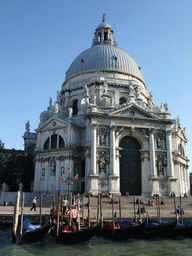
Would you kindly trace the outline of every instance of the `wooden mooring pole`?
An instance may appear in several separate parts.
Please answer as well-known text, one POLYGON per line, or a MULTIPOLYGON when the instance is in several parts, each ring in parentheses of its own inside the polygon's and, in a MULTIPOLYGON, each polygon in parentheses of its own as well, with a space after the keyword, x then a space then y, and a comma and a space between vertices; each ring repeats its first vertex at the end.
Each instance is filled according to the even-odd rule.
POLYGON ((42 225, 42 194, 40 197, 40 225, 42 225))
POLYGON ((100 193, 98 193, 98 202, 97 215, 97 222, 99 222, 100 216, 100 193))
POLYGON ((60 217, 60 210, 61 198, 61 194, 59 191, 58 200, 57 215, 57 236, 56 243, 58 243, 59 231, 60 217))
POLYGON ((122 220, 121 213, 121 201, 119 197, 119 216, 120 220, 122 220))
POLYGON ((24 208, 24 200, 25 194, 26 193, 22 192, 22 204, 21 213, 20 226, 20 237, 22 234, 23 222, 24 208))
POLYGON ((180 208, 181 220, 181 224, 183 227, 183 214, 182 201, 182 196, 180 194, 180 208))
POLYGON ((135 195, 133 197, 134 211, 135 224, 136 222, 137 224, 137 219, 136 208, 135 195))
POLYGON ((20 192, 21 191, 18 191, 16 197, 16 201, 14 209, 13 222, 13 226, 12 239, 12 243, 16 243, 17 239, 16 234, 18 225, 19 209, 20 192))
POLYGON ((114 235, 114 231, 115 233, 114 228, 115 230, 115 225, 114 212, 114 194, 112 194, 112 216, 113 230, 113 237, 114 235))
POLYGON ((78 231, 80 231, 80 207, 79 196, 79 192, 77 195, 77 208, 78 214, 77 223, 78 231))
POLYGON ((91 225, 91 200, 90 195, 89 193, 88 202, 88 227, 92 226, 91 225))
POLYGON ((82 219, 84 223, 84 194, 83 192, 82 201, 82 210, 81 208, 82 212, 82 219))

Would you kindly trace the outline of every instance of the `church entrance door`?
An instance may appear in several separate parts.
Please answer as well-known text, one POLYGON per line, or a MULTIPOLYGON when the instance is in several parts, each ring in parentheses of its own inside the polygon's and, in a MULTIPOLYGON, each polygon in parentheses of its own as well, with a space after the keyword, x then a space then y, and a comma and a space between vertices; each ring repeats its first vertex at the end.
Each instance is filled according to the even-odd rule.
POLYGON ((140 195, 141 193, 141 171, 140 154, 139 149, 140 151, 140 144, 135 138, 127 136, 121 140, 119 145, 122 149, 120 153, 121 154, 120 163, 120 191, 123 196, 127 191, 131 195, 140 195))

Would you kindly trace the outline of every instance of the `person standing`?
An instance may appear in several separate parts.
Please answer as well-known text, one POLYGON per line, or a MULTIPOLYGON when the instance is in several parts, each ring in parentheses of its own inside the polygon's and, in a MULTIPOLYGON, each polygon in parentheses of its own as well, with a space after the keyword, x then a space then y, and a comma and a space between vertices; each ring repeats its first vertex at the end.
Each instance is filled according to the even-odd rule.
POLYGON ((63 201, 63 214, 65 215, 68 209, 67 210, 68 206, 68 201, 66 196, 65 199, 63 201))
POLYGON ((36 211, 37 202, 36 201, 36 197, 34 197, 33 201, 33 205, 31 209, 30 210, 31 212, 34 208, 34 211, 36 211))
POLYGON ((70 216, 72 220, 76 225, 77 223, 78 213, 77 209, 75 209, 74 205, 72 205, 72 209, 70 211, 70 216))

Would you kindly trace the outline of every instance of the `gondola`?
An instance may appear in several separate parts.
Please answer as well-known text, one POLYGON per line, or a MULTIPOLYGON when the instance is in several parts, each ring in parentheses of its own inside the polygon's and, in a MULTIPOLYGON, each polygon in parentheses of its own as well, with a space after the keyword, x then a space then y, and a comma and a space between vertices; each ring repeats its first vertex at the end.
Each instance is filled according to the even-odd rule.
MULTIPOLYGON (((160 225, 156 222, 149 221, 144 231, 145 231, 140 234, 140 237, 145 238, 156 237, 154 236, 161 237, 171 237, 174 231, 172 230, 176 227, 177 223, 177 220, 174 221, 170 223, 162 224, 160 224, 160 225)), ((123 223, 123 225, 128 227, 130 226, 130 222, 125 220, 123 222, 119 220, 117 218, 116 221, 120 226, 123 223)))
POLYGON ((130 238, 138 238, 143 237, 143 231, 145 234, 145 231, 144 231, 147 225, 147 217, 144 222, 138 225, 122 226, 116 224, 114 229, 113 231, 113 227, 112 223, 105 224, 102 228, 98 234, 100 236, 114 239, 115 240, 124 240, 130 238))
POLYGON ((84 228, 79 231, 77 230, 76 226, 72 228, 68 226, 65 226, 64 229, 62 228, 59 229, 59 236, 57 237, 56 226, 54 227, 52 227, 50 234, 51 236, 57 238, 59 242, 62 243, 66 244, 77 243, 83 242, 89 240, 98 233, 101 228, 101 222, 100 222, 97 224, 89 228, 84 228))
POLYGON ((49 220, 45 225, 41 227, 40 225, 32 225, 31 223, 30 230, 25 230, 25 232, 21 235, 19 239, 19 243, 23 244, 24 243, 34 243, 42 241, 43 239, 49 231, 51 227, 50 222, 49 224, 49 220), (34 226, 34 230, 33 228, 34 226))

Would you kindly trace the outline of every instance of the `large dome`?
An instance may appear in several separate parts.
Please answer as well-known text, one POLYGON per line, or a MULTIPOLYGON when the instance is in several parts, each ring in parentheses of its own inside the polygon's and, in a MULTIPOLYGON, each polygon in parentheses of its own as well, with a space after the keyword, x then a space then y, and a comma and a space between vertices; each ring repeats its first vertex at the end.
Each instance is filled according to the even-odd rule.
POLYGON ((115 46, 109 45, 103 44, 105 45, 97 45, 90 48, 81 53, 73 62, 66 73, 66 80, 71 77, 77 75, 81 73, 92 71, 109 71, 125 73, 129 75, 131 75, 139 79, 144 82, 143 76, 139 66, 138 65, 135 61, 129 54, 115 46))

